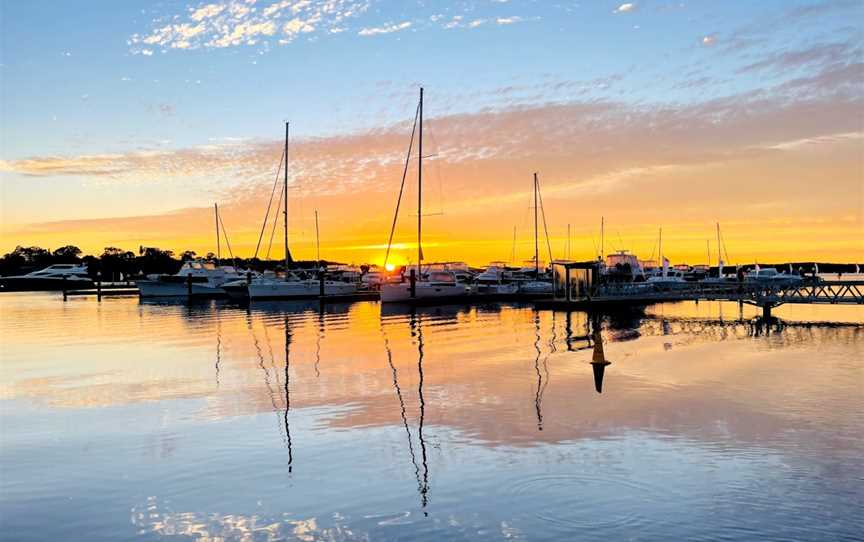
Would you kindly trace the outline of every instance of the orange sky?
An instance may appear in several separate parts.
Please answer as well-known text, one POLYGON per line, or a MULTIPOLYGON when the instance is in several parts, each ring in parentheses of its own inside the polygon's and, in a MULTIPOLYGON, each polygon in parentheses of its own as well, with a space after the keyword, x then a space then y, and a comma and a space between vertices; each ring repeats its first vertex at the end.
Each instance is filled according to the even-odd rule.
MULTIPOLYGON (((741 103, 709 102, 680 108, 639 108, 616 103, 553 105, 431 118, 426 124, 425 211, 425 256, 435 260, 464 260, 477 265, 511 258, 514 225, 517 231, 516 262, 533 256, 531 172, 539 171, 554 258, 566 257, 566 224, 572 224, 571 257, 591 258, 598 249, 600 215, 606 216, 606 251, 627 248, 647 258, 655 248, 659 226, 664 228, 664 253, 675 262, 705 263, 708 241, 716 264, 715 222, 720 222, 729 259, 734 262, 790 260, 864 261, 862 134, 857 100, 801 103, 764 101, 741 103)), ((36 179, 45 175, 87 176, 89 201, 105 217, 32 222, 9 207, 5 208, 0 249, 6 251, 19 244, 55 247, 71 242, 92 253, 110 245, 135 250, 140 245, 205 253, 216 248, 212 207, 192 207, 170 212, 111 217, 111 207, 135 208, 135 194, 123 195, 125 185, 143 185, 157 193, 165 186, 202 176, 218 181, 207 189, 218 202, 236 255, 252 255, 281 151, 281 142, 251 140, 167 151, 8 161, 3 168, 36 179)), ((407 123, 346 136, 300 139, 291 146, 289 216, 291 245, 295 258, 315 258, 313 210, 319 210, 322 257, 347 262, 380 262, 383 256, 410 132, 407 123)), ((416 208, 416 165, 413 160, 396 237, 395 259, 404 262, 413 257, 416 208)), ((271 257, 281 258, 281 236, 277 233, 271 257)), ((548 259, 546 245, 541 239, 541 258, 548 259)))

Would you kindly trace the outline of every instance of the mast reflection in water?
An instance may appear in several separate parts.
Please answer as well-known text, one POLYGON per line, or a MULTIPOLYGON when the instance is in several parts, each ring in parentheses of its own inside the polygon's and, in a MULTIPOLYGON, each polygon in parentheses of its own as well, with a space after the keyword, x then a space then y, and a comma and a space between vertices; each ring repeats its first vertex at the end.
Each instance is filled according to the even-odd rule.
POLYGON ((83 531, 105 540, 172 538, 326 540, 676 539, 853 540, 860 539, 862 397, 863 317, 846 325, 817 323, 842 320, 855 307, 785 308, 769 335, 750 324, 757 311, 745 306, 745 319, 718 321, 719 305, 680 303, 596 321, 582 312, 558 313, 516 305, 454 306, 409 310, 372 303, 328 305, 322 313, 319 303, 258 303, 247 309, 223 302, 159 303, 120 298, 59 300, 49 295, 0 295, 0 429, 0 533, 17 540, 78 539, 83 531), (614 352, 614 380, 603 383, 614 352), (293 472, 295 451, 302 468, 293 472))

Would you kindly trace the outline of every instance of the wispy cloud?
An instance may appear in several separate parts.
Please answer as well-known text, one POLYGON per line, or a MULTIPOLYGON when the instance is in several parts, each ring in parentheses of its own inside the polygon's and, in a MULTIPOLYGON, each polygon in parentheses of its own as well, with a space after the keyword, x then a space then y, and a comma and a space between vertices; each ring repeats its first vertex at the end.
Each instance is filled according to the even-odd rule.
POLYGON ((133 54, 151 55, 153 49, 169 50, 176 49, 223 48, 246 45, 255 45, 271 38, 281 45, 289 43, 301 35, 319 32, 334 33, 341 31, 344 22, 363 13, 369 8, 370 0, 326 0, 314 2, 310 0, 278 0, 259 6, 253 0, 224 0, 189 9, 185 14, 170 16, 153 21, 151 30, 144 34, 134 34, 127 40, 133 54))
POLYGON ((387 24, 382 26, 362 28, 358 33, 358 35, 365 36, 371 36, 396 32, 410 28, 413 24, 409 21, 404 21, 404 22, 392 24, 387 24))
POLYGON ((761 59, 741 67, 736 72, 740 74, 765 70, 783 71, 795 69, 809 65, 814 65, 821 67, 832 65, 850 63, 862 58, 862 49, 857 44, 847 43, 823 43, 812 45, 803 49, 789 50, 772 53, 761 59))
POLYGON ((613 12, 617 14, 624 13, 632 12, 636 7, 636 3, 623 3, 616 8, 613 12))

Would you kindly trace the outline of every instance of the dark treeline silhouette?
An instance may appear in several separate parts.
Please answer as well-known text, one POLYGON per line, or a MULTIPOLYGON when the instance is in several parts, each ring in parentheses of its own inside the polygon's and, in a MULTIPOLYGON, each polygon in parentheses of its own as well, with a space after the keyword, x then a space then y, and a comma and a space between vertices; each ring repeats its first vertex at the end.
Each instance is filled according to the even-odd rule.
MULTIPOLYGON (((95 279, 100 273, 103 280, 119 280, 120 276, 133 277, 143 274, 173 274, 178 272, 184 261, 193 260, 200 256, 193 251, 184 251, 178 258, 171 250, 164 250, 154 247, 139 247, 138 253, 115 247, 106 247, 100 255, 82 255, 82 251, 75 245, 67 245, 53 251, 35 246, 28 247, 18 246, 13 250, 0 258, 0 276, 19 275, 60 263, 82 263, 87 265, 89 275, 95 279)), ((282 269, 284 263, 280 260, 262 260, 258 258, 223 258, 217 262, 221 265, 232 265, 239 268, 250 269, 258 271, 282 269)), ((296 261, 295 267, 307 269, 317 268, 319 261, 296 261)), ((212 252, 200 257, 216 262, 216 258, 212 252)), ((321 264, 326 265, 337 262, 322 261, 321 264)))
MULTIPOLYGON (((173 251, 140 246, 137 253, 115 247, 105 247, 100 255, 84 255, 76 245, 66 245, 53 251, 35 246, 28 247, 18 246, 0 259, 0 276, 18 275, 59 263, 83 263, 87 265, 90 276, 95 279, 100 272, 103 280, 117 280, 121 274, 125 277, 132 277, 142 274, 173 274, 178 272, 184 261, 195 259, 199 257, 216 262, 215 254, 211 252, 201 256, 192 251, 184 251, 177 258, 173 251)), ((283 269, 283 260, 262 260, 258 258, 223 258, 217 263, 257 271, 283 269)), ((791 263, 794 272, 813 273, 816 261, 770 264, 762 262, 761 267, 775 267, 781 271, 786 271, 791 263)), ((855 264, 818 262, 820 273, 855 273, 855 264)), ((321 265, 338 264, 325 260, 319 261, 294 261, 294 268, 313 269, 321 265)), ((754 264, 738 265, 739 271, 748 271, 754 268, 754 264)), ((735 265, 727 265, 723 272, 730 274, 735 272, 735 265)), ((711 271, 716 276, 717 270, 716 265, 711 271)), ((368 266, 361 266, 365 272, 368 266)))

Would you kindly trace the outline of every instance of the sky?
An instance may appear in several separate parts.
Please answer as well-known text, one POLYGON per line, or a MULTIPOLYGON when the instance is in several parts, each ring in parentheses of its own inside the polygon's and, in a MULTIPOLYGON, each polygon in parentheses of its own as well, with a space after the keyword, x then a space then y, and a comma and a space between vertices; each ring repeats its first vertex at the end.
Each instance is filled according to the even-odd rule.
MULTIPOLYGON (((281 158, 285 121, 291 121, 289 164, 289 240, 294 258, 316 258, 314 213, 318 211, 321 257, 346 262, 382 262, 400 186, 420 86, 424 86, 424 255, 429 260, 463 260, 478 266, 497 259, 519 263, 534 256, 532 174, 538 171, 549 242, 541 241, 541 258, 593 259, 600 249, 600 220, 605 217, 604 252, 625 249, 656 259, 661 227, 664 255, 676 263, 717 263, 716 223, 721 225, 724 260, 737 263, 796 260, 864 262, 864 0, 566 2, 515 0, 441 2, 410 0, 220 0, 213 2, 0 2, 0 253, 24 244, 54 248, 71 243, 97 255, 108 245, 135 251, 142 245, 203 254, 216 250, 213 204, 218 202, 234 255, 258 256, 283 257, 280 234, 269 244, 273 212, 261 236, 262 224, 281 158)), ((416 155, 411 161, 391 259, 407 264, 416 254, 416 155)))

